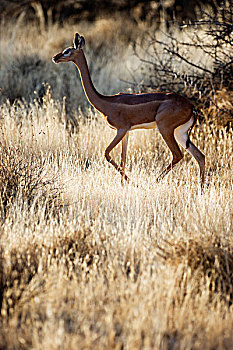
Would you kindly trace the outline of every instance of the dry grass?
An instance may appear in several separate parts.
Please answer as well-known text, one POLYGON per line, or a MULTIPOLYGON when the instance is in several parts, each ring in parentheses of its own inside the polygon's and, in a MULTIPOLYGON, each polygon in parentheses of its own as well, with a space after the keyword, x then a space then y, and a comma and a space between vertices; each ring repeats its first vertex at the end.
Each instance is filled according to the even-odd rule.
MULTIPOLYGON (((8 80, 2 80, 3 95, 0 109, 1 119, 1 134, 0 181, 2 214, 0 264, 0 349, 223 349, 231 349, 233 344, 233 320, 232 316, 233 226, 233 172, 233 132, 211 121, 196 126, 190 138, 207 154, 207 184, 203 194, 200 188, 197 164, 186 154, 183 163, 159 184, 155 184, 155 177, 169 160, 170 155, 159 134, 154 131, 135 131, 130 135, 127 171, 133 183, 122 188, 118 174, 103 159, 104 150, 113 137, 114 132, 106 126, 101 117, 90 109, 73 111, 83 97, 82 92, 72 93, 72 113, 67 110, 67 101, 62 99, 63 95, 56 95, 63 82, 72 88, 79 86, 79 82, 69 65, 57 67, 46 61, 56 51, 56 47, 50 50, 47 42, 40 37, 42 47, 48 47, 48 52, 42 53, 48 74, 54 74, 55 80, 59 80, 59 73, 65 74, 69 78, 60 77, 61 81, 37 98, 12 104, 6 101, 8 80)), ((116 92, 121 83, 112 78, 113 64, 107 66, 97 77, 98 70, 93 72, 98 87, 102 85, 99 76, 105 72, 112 90, 116 92)), ((32 75, 21 77, 21 67, 14 79, 24 82, 25 94, 29 93, 32 75)), ((1 66, 1 77, 9 63, 16 60, 15 52, 7 63, 1 66)), ((73 31, 71 35, 60 30, 59 41, 73 36, 73 31)), ((130 63, 131 57, 127 48, 123 53, 130 63)), ((112 153, 119 160, 120 148, 112 153)), ((50 28, 51 41, 57 38, 50 28)), ((7 34, 0 47, 7 44, 7 34)), ((27 45, 34 45, 29 36, 27 45)))

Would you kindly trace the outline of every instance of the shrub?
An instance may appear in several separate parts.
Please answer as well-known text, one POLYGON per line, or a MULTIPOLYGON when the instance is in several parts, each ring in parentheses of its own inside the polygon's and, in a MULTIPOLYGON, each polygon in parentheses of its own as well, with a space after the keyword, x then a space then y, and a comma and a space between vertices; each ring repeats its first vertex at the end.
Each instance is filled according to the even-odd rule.
POLYGON ((230 2, 223 0, 216 14, 210 11, 206 12, 202 11, 199 17, 200 19, 181 26, 175 22, 170 31, 150 33, 143 44, 144 48, 144 55, 140 54, 140 50, 135 51, 141 62, 149 68, 145 70, 145 81, 141 84, 141 89, 145 90, 149 88, 158 89, 164 91, 173 91, 186 94, 203 109, 217 107, 217 116, 218 120, 227 118, 228 123, 233 120, 232 104, 233 102, 230 92, 233 88, 233 28, 232 21, 233 11, 230 2), (217 100, 217 95, 224 89, 228 91, 227 104, 221 105, 217 100))
POLYGON ((41 200, 52 208, 55 204, 59 204, 59 200, 62 189, 58 187, 58 180, 55 175, 49 174, 46 165, 46 161, 40 159, 37 155, 24 153, 20 147, 8 145, 4 142, 0 142, 0 191, 1 195, 0 199, 1 209, 1 214, 3 219, 5 218, 9 209, 18 198, 24 206, 25 204, 29 209, 31 205, 35 205, 35 201, 41 200))

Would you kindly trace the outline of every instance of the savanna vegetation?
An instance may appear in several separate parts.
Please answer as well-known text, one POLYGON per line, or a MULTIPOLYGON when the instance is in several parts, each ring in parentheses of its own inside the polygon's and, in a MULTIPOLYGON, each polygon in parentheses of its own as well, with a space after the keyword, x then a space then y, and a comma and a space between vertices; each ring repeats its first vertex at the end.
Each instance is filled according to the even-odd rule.
MULTIPOLYGON (((215 6, 203 7, 200 1, 193 18, 170 19, 167 26, 166 14, 168 10, 160 12, 159 25, 146 17, 132 20, 128 12, 89 19, 71 18, 46 20, 42 1, 30 3, 33 8, 17 7, 14 1, 5 2, 1 20, 0 55, 0 200, 1 217, 0 238, 0 349, 212 349, 233 349, 233 203, 232 54, 232 2, 215 2, 215 6), (206 184, 201 191, 197 163, 186 153, 181 164, 159 183, 154 180, 172 156, 156 130, 138 130, 130 133, 126 171, 132 181, 122 188, 120 177, 104 159, 104 150, 116 134, 88 103, 82 90, 77 71, 72 63, 54 65, 50 57, 71 44, 75 32, 85 35, 85 52, 93 81, 98 91, 104 94, 112 94, 120 92, 175 91, 187 96, 196 104, 199 120, 191 133, 191 139, 206 155, 206 184)), ((113 151, 113 158, 120 160, 120 146, 113 151)))

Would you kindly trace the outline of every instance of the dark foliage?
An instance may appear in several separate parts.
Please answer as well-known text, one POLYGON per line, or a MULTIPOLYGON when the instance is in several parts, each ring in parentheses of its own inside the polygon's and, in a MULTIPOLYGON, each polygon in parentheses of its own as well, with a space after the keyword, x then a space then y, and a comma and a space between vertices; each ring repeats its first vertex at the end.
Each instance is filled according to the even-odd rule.
POLYGON ((140 55, 138 49, 136 52, 144 66, 146 65, 145 76, 145 82, 140 86, 140 90, 147 90, 148 88, 157 89, 165 91, 174 91, 188 95, 195 103, 200 104, 205 108, 215 105, 221 117, 226 115, 228 120, 232 121, 233 116, 231 108, 224 106, 220 107, 216 105, 216 94, 221 90, 227 91, 229 95, 233 88, 233 10, 229 1, 222 1, 221 5, 216 14, 213 12, 202 12, 202 19, 190 22, 189 24, 181 26, 176 22, 174 25, 186 33, 187 40, 181 40, 172 30, 162 34, 165 39, 161 39, 161 33, 155 31, 154 35, 149 34, 146 41, 144 38, 145 56, 140 55), (196 60, 199 55, 199 61, 196 60))
POLYGON ((174 0, 167 4, 160 1, 144 0, 67 0, 41 0, 37 1, 21 0, 1 0, 0 11, 3 17, 16 17, 25 12, 27 18, 32 20, 38 17, 46 24, 57 21, 61 23, 69 19, 74 21, 85 20, 92 21, 101 16, 111 15, 112 16, 118 13, 124 14, 134 21, 146 21, 156 23, 159 25, 161 18, 166 20, 167 25, 169 26, 169 22, 175 18, 181 23, 197 19, 198 11, 204 6, 210 6, 215 14, 222 0, 193 0, 189 1, 185 0, 174 0))

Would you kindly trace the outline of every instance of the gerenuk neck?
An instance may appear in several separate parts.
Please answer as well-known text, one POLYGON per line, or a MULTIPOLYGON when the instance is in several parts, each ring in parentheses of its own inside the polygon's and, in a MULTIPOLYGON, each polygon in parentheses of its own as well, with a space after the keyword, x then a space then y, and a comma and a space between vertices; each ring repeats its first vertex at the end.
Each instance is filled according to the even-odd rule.
POLYGON ((93 84, 90 75, 85 56, 82 50, 81 49, 78 55, 78 56, 74 61, 74 62, 77 67, 79 71, 83 88, 86 96, 88 100, 96 109, 105 114, 106 106, 107 101, 105 101, 105 97, 99 93, 98 93, 93 84))

